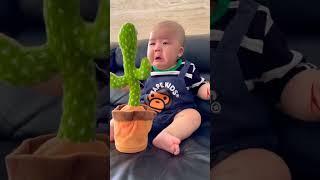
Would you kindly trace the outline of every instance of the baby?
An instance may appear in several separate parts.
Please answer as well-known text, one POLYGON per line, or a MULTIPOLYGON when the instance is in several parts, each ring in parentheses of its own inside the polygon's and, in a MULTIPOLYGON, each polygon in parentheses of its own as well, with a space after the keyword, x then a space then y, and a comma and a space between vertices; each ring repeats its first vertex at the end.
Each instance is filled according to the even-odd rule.
MULTIPOLYGON (((158 113, 154 119, 151 134, 153 145, 177 156, 180 152, 179 145, 181 141, 189 137, 193 132, 197 130, 201 123, 201 117, 199 112, 195 109, 194 96, 196 95, 204 100, 210 100, 210 84, 203 79, 199 74, 194 64, 182 59, 184 51, 185 32, 181 25, 172 21, 163 21, 154 26, 149 38, 147 55, 152 67, 151 75, 144 84, 142 92, 144 102, 158 113)), ((113 140, 113 126, 111 119, 110 126, 110 139, 113 140)))
POLYGON ((153 140, 153 144, 157 147, 176 155, 180 152, 179 146, 180 142, 190 136, 201 124, 201 117, 194 103, 194 94, 205 100, 209 100, 210 96, 210 88, 209 83, 206 83, 196 70, 195 65, 187 61, 182 60, 182 56, 184 52, 185 33, 183 27, 177 23, 172 21, 163 21, 154 26, 149 38, 147 55, 152 67, 151 77, 146 82, 144 86, 143 93, 145 93, 145 103, 158 112, 153 123, 152 133, 157 135, 153 140))

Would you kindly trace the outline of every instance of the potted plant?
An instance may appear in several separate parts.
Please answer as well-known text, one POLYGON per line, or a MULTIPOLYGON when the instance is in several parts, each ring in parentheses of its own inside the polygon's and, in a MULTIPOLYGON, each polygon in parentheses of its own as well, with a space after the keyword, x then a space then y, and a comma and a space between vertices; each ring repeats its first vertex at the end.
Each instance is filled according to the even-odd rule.
POLYGON ((143 58, 138 69, 135 66, 135 60, 137 49, 137 32, 133 24, 127 23, 122 26, 119 35, 119 44, 122 51, 123 58, 124 74, 123 76, 118 76, 110 72, 110 84, 112 88, 123 88, 128 86, 130 91, 128 104, 120 105, 113 110, 112 114, 114 121, 114 137, 116 149, 121 152, 128 153, 133 153, 141 151, 147 147, 148 139, 148 134, 151 128, 153 119, 156 113, 147 106, 140 103, 140 97, 141 93, 140 86, 140 80, 145 80, 150 76, 151 66, 147 58, 143 58))
POLYGON ((97 86, 95 78, 94 58, 107 58, 109 53, 108 33, 107 29, 109 18, 109 2, 106 0, 100 0, 97 16, 94 22, 85 22, 80 15, 80 0, 44 0, 44 16, 47 35, 47 42, 43 45, 35 47, 24 47, 13 39, 0 33, 0 79, 14 85, 21 86, 28 86, 42 82, 57 74, 63 78, 63 112, 62 117, 57 135, 46 135, 26 140, 13 152, 6 156, 6 163, 9 179, 13 180, 26 179, 34 180, 95 179, 105 179, 109 176, 107 159, 109 155, 107 135, 100 135, 95 133, 95 126, 96 122, 95 117, 97 86))

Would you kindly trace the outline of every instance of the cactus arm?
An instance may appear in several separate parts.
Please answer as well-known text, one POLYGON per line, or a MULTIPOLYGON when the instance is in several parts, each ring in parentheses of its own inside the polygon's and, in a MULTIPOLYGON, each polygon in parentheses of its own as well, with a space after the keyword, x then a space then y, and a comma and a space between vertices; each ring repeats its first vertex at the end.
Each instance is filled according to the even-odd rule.
POLYGON ((77 39, 78 43, 80 47, 79 47, 85 54, 93 57, 100 58, 108 57, 109 49, 109 38, 107 28, 108 30, 109 20, 108 16, 109 10, 109 2, 106 1, 108 0, 100 0, 100 4, 96 18, 94 22, 92 23, 84 23, 84 24, 80 26, 80 28, 79 32, 75 31, 74 33, 78 33, 77 39))
POLYGON ((41 46, 37 47, 24 47, 20 44, 14 40, 0 33, 0 79, 14 85, 32 85, 47 80, 51 77, 58 71, 54 63, 55 61, 55 56, 50 53, 46 45, 41 46))
POLYGON ((118 76, 113 73, 110 73, 110 84, 112 88, 122 88, 128 85, 129 85, 128 82, 127 78, 124 76, 118 76))
POLYGON ((140 68, 135 70, 135 78, 139 80, 146 80, 150 75, 151 70, 151 66, 148 59, 147 58, 143 58, 141 62, 140 68))

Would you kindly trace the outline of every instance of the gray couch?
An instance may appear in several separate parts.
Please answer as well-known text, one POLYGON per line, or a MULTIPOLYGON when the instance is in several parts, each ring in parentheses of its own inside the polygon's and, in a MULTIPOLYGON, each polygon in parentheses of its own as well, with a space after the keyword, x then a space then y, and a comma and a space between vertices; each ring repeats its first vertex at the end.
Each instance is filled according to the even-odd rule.
MULTIPOLYGON (((156 148, 149 142, 147 149, 142 152, 134 154, 126 154, 118 152, 115 148, 114 143, 111 143, 110 156, 110 176, 112 180, 124 180, 129 179, 133 180, 156 179, 165 179, 204 180, 209 179, 210 165, 210 123, 209 102, 197 99, 197 103, 199 107, 202 117, 202 122, 201 126, 192 136, 181 143, 181 153, 177 156, 173 156, 166 152, 156 148)), ((196 36, 187 36, 184 58, 194 63, 203 75, 208 81, 210 76, 210 70, 209 35, 200 35, 196 36)), ((111 57, 110 61, 112 65, 111 70, 117 74, 123 74, 122 65, 122 55, 120 49, 115 42, 111 44, 111 57)), ((113 108, 120 104, 126 104, 128 99, 128 94, 117 90, 111 89, 110 96, 110 104, 113 108)), ((138 52, 136 64, 138 65, 142 57, 146 56, 147 40, 142 40, 138 42, 138 52)))

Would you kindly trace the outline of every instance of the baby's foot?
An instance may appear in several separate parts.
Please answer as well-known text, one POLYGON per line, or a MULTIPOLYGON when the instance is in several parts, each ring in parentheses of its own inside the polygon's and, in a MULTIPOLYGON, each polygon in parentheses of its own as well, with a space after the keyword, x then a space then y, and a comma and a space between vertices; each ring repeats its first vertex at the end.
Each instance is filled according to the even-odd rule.
POLYGON ((153 141, 153 145, 159 148, 169 152, 175 155, 177 155, 181 152, 180 151, 179 145, 181 141, 176 137, 168 133, 169 132, 162 131, 157 135, 153 141))

